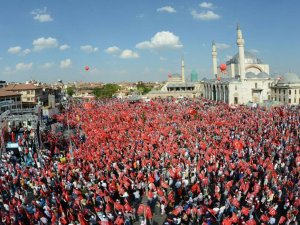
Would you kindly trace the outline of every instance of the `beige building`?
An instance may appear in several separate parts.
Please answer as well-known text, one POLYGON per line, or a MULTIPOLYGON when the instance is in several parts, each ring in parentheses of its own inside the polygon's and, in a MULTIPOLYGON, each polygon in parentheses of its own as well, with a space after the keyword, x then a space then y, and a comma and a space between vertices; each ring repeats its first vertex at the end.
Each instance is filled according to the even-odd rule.
POLYGON ((292 73, 288 73, 283 76, 280 79, 277 83, 272 85, 271 88, 271 97, 273 101, 276 101, 285 104, 293 105, 297 105, 300 104, 300 79, 296 74, 292 73))
POLYGON ((13 91, 18 93, 22 95, 21 96, 22 107, 27 107, 31 108, 38 104, 38 101, 43 98, 43 88, 40 86, 35 85, 33 84, 29 83, 27 84, 9 84, 5 87, 2 89, 9 91, 13 91))
POLYGON ((21 107, 21 94, 16 92, 4 90, 3 88, 1 89, 0 90, 0 114, 5 111, 11 109, 16 109, 21 107))

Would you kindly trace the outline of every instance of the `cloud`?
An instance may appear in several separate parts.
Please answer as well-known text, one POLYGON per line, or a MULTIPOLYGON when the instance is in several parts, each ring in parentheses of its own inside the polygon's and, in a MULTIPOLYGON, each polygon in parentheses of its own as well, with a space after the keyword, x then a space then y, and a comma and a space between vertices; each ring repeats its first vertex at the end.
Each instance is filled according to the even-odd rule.
POLYGON ((16 47, 11 47, 8 49, 8 53, 13 54, 19 54, 21 52, 22 48, 19 46, 14 46, 16 47))
POLYGON ((71 59, 64 59, 66 60, 62 60, 60 63, 60 68, 63 69, 70 68, 72 64, 72 63, 71 59))
POLYGON ((250 52, 254 54, 258 54, 259 52, 259 50, 255 49, 249 49, 249 53, 250 52))
POLYGON ((157 12, 163 12, 172 13, 176 13, 176 11, 173 7, 169 6, 165 6, 163 7, 159 8, 158 7, 157 12))
POLYGON ((205 20, 216 20, 221 18, 221 16, 217 14, 210 10, 206 11, 203 11, 199 13, 196 10, 192 10, 191 12, 191 16, 192 15, 194 19, 205 20))
POLYGON ((105 52, 109 54, 115 54, 119 52, 120 52, 120 48, 116 46, 111 46, 113 47, 107 47, 109 48, 105 49, 105 52))
POLYGON ((198 5, 202 8, 211 9, 213 8, 213 4, 209 2, 203 2, 198 5))
POLYGON ((231 47, 230 45, 223 43, 216 43, 216 48, 220 50, 227 49, 231 47))
POLYGON ((80 49, 85 52, 88 53, 93 53, 98 51, 98 48, 96 47, 91 46, 93 45, 83 45, 85 46, 81 46, 80 49))
POLYGON ((175 35, 171 32, 167 31, 160 31, 162 32, 157 32, 151 39, 150 41, 146 41, 138 43, 136 46, 136 48, 141 49, 157 49, 162 48, 175 49, 183 47, 183 46, 180 42, 180 41, 179 37, 175 35))
POLYGON ((136 17, 136 18, 140 18, 140 19, 144 18, 145 15, 141 13, 142 14, 138 14, 136 17))
POLYGON ((135 52, 131 50, 127 49, 125 50, 121 53, 120 58, 126 59, 133 58, 139 58, 139 57, 138 53, 135 52))
POLYGON ((31 51, 30 49, 26 49, 22 51, 22 48, 19 46, 14 46, 16 47, 11 47, 8 49, 8 53, 15 55, 25 56, 26 55, 30 53, 31 51))
POLYGON ((53 67, 54 65, 55 64, 51 62, 47 62, 45 63, 40 67, 43 69, 49 69, 53 67))
POLYGON ((45 9, 37 9, 32 11, 31 14, 34 15, 33 19, 38 21, 41 22, 49 22, 53 21, 53 19, 49 13, 47 13, 47 8, 43 8, 45 9))
POLYGON ((66 50, 70 48, 70 46, 66 44, 62 45, 58 48, 63 51, 64 50, 66 50))
POLYGON ((20 54, 23 56, 24 56, 30 53, 32 51, 30 49, 27 49, 23 50, 24 51, 20 54))
POLYGON ((166 58, 161 56, 160 59, 162 61, 166 61, 167 59, 166 58))
POLYGON ((16 69, 17 71, 24 70, 30 70, 32 68, 33 64, 32 62, 27 64, 26 64, 22 62, 23 63, 19 63, 16 65, 16 69))
POLYGON ((58 47, 58 41, 54 38, 50 37, 46 38, 43 37, 39 38, 33 41, 33 43, 32 43, 34 47, 33 50, 36 51, 41 51, 48 48, 54 48, 58 47))

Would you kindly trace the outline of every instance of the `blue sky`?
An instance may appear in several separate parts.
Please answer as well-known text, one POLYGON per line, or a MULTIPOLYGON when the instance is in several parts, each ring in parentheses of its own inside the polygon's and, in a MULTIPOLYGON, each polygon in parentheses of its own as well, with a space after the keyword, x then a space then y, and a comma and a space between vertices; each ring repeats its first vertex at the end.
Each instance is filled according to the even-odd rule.
POLYGON ((245 41, 245 48, 253 52, 264 62, 270 64, 271 73, 299 72, 300 59, 299 55, 300 49, 300 0, 224 0, 206 1, 182 0, 81 0, 0 0, 0 79, 11 81, 25 81, 31 79, 47 82, 54 82, 58 79, 65 81, 96 81, 107 82, 130 81, 161 81, 166 80, 169 73, 180 72, 180 60, 183 55, 185 60, 187 78, 193 69, 197 71, 200 77, 211 77, 211 43, 213 39, 218 45, 218 63, 224 62, 237 52, 236 39, 236 24, 240 23, 245 41), (83 70, 86 65, 90 67, 89 71, 83 70))

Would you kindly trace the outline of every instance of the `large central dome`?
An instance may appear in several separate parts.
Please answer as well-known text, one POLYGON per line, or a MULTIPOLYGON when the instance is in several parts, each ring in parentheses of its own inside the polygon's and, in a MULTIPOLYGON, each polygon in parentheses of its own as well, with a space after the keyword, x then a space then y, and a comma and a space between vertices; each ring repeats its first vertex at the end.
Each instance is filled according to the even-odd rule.
MULTIPOLYGON (((248 51, 245 51, 244 54, 245 64, 262 64, 262 61, 259 59, 252 53, 248 51)), ((228 63, 226 63, 227 65, 232 64, 238 64, 239 62, 239 53, 238 53, 234 55, 233 58, 226 62, 228 63)))

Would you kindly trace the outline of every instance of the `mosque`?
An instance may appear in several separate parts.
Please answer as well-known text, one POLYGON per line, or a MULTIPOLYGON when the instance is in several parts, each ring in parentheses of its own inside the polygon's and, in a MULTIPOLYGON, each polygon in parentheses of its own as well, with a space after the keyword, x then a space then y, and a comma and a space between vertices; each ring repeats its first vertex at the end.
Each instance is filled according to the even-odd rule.
POLYGON ((242 31, 239 25, 237 27, 237 39, 238 53, 226 62, 226 73, 222 72, 217 66, 217 49, 214 41, 212 44, 212 61, 214 78, 210 79, 204 79, 203 82, 204 87, 203 94, 205 98, 217 101, 222 101, 231 104, 246 104, 250 102, 255 103, 264 103, 268 101, 275 101, 284 104, 300 104, 300 80, 298 76, 290 73, 277 77, 270 76, 269 65, 264 63, 253 54, 245 50, 244 47, 245 42, 243 38, 242 31))

